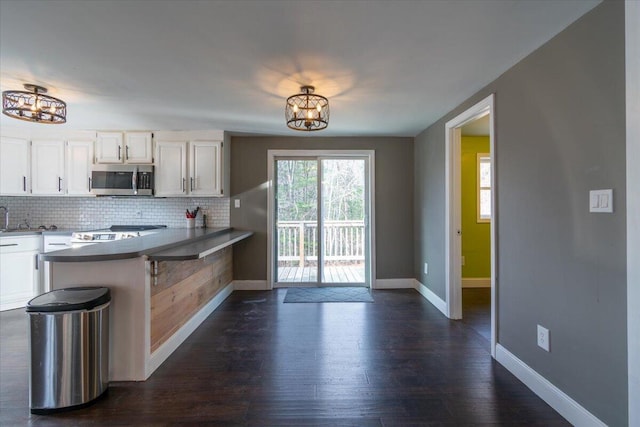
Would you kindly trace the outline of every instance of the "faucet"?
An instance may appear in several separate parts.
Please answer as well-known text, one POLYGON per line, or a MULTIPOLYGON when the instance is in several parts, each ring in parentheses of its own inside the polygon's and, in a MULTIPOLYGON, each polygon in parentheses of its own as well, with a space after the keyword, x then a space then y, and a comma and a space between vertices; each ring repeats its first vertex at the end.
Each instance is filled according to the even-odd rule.
POLYGON ((0 206, 0 209, 4 209, 4 225, 3 230, 8 230, 9 226, 9 210, 8 208, 4 206, 0 206))

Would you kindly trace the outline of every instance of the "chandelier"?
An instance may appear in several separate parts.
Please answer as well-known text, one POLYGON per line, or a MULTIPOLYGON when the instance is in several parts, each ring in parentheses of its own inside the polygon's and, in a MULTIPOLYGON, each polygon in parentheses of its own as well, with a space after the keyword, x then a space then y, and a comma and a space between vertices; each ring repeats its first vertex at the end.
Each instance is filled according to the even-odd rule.
POLYGON ((24 84, 25 91, 3 91, 2 96, 3 108, 2 112, 7 116, 26 121, 51 124, 61 124, 66 122, 66 103, 61 100, 51 96, 46 95, 47 89, 43 87, 31 84, 24 84))
POLYGON ((329 118, 329 103, 327 98, 313 93, 315 89, 313 86, 301 86, 301 93, 291 96, 287 100, 285 110, 285 114, 287 125, 291 129, 303 131, 315 131, 324 129, 328 126, 329 118))

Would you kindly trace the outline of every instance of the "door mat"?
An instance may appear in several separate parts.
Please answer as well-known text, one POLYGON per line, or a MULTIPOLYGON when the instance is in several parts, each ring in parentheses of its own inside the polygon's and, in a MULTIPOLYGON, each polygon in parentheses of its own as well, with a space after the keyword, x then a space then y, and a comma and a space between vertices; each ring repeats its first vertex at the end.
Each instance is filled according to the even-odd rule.
POLYGON ((284 303, 310 303, 333 302, 374 302, 373 298, 368 287, 310 287, 308 288, 288 288, 284 301, 284 303))

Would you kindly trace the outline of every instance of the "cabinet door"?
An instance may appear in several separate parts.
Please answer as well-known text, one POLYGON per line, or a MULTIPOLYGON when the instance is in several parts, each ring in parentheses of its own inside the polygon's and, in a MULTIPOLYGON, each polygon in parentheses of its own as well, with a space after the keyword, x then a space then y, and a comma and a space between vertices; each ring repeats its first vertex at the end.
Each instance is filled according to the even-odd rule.
POLYGON ((192 141, 190 144, 190 154, 189 171, 190 175, 189 190, 191 195, 196 196, 218 196, 222 194, 221 174, 222 166, 222 144, 218 141, 192 141))
POLYGON ((65 191, 64 174, 64 142, 55 140, 36 140, 32 142, 31 164, 32 180, 32 194, 37 195, 63 195, 65 191))
POLYGON ((97 134, 96 145, 96 163, 121 163, 124 161, 123 142, 123 136, 121 132, 100 132, 97 134))
POLYGON ((186 195, 187 187, 187 175, 186 171, 187 163, 187 142, 170 142, 156 141, 155 172, 155 196, 179 196, 186 195))
POLYGON ((142 164, 153 163, 152 138, 152 132, 131 132, 125 134, 125 163, 142 164))
POLYGON ((39 283, 36 264, 41 240, 41 236, 23 236, 25 237, 0 238, 0 263, 2 267, 0 271, 0 310, 7 310, 25 306, 27 302, 39 293, 39 283))
POLYGON ((2 137, 0 140, 0 195, 28 195, 29 164, 29 141, 25 139, 2 137))
POLYGON ((91 187, 91 168, 93 164, 94 154, 94 145, 93 141, 68 141, 66 152, 66 186, 68 195, 91 195, 90 191, 91 187))

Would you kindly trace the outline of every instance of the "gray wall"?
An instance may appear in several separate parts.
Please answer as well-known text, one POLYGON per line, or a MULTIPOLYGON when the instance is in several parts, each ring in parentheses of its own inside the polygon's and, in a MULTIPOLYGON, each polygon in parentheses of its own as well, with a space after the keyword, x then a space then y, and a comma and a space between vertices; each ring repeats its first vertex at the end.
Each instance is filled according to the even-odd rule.
POLYGON ((237 136, 231 138, 231 200, 230 225, 235 228, 255 231, 254 236, 234 246, 234 280, 267 280, 267 149, 344 149, 375 150, 375 231, 377 240, 376 247, 376 274, 378 279, 413 277, 413 249, 412 245, 413 203, 413 138, 327 138, 305 137, 251 137, 237 136), (241 199, 241 208, 235 209, 233 199, 241 199))
POLYGON ((471 98, 420 134, 415 140, 415 253, 414 272, 419 280, 444 300, 444 126, 446 122, 491 93, 495 93, 497 195, 498 199, 498 342, 606 423, 612 425, 627 425, 626 302, 626 243, 624 2, 605 1, 471 98), (613 188, 615 201, 613 214, 593 214, 588 212, 588 190, 613 188), (541 324, 550 330, 551 353, 547 353, 536 346, 536 324, 541 324), (429 277, 422 275, 422 263, 426 259, 430 265, 429 277))

